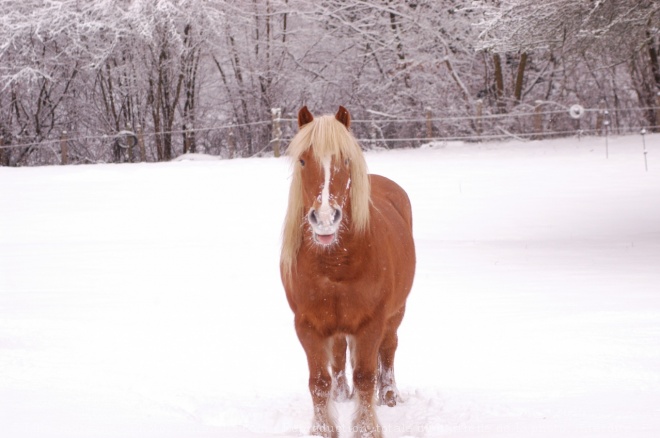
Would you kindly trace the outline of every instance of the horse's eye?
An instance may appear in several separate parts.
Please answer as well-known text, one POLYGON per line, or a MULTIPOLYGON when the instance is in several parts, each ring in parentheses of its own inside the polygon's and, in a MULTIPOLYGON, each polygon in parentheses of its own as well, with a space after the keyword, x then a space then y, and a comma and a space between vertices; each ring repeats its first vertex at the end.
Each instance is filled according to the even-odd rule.
POLYGON ((302 167, 306 166, 305 165, 305 161, 304 159, 300 159, 299 161, 302 167))
POLYGON ((350 163, 350 161, 347 157, 344 161, 345 166, 348 166, 350 163))

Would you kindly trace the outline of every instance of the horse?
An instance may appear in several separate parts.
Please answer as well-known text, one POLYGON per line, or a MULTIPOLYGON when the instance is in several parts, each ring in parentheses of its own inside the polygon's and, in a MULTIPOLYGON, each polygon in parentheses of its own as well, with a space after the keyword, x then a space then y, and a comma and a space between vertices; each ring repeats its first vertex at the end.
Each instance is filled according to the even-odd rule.
POLYGON ((357 437, 382 438, 383 432, 375 412, 375 404, 393 406, 402 401, 394 378, 394 357, 398 343, 397 330, 404 316, 406 301, 412 287, 416 262, 412 228, 412 211, 407 193, 396 183, 385 177, 368 173, 365 159, 360 146, 350 130, 351 115, 342 105, 336 114, 315 118, 305 105, 298 113, 298 131, 288 146, 287 152, 294 165, 283 232, 280 271, 289 306, 294 314, 295 332, 306 354, 309 370, 309 385, 314 411, 311 434, 335 438, 340 434, 329 407, 332 400, 343 401, 356 397, 357 408, 351 429, 357 437), (353 387, 351 393, 346 375, 347 347, 350 351, 353 387))

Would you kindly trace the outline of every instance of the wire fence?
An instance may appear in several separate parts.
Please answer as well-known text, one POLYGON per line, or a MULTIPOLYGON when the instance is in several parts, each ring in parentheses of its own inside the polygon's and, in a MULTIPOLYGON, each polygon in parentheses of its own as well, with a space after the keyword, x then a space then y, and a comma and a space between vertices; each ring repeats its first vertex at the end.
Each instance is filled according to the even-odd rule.
MULTIPOLYGON (((586 108, 576 105, 569 108, 547 109, 550 104, 539 102, 534 106, 525 105, 514 111, 487 114, 479 102, 473 114, 443 114, 428 108, 418 117, 399 117, 374 111, 365 111, 370 116, 352 120, 352 129, 357 139, 366 149, 412 147, 431 142, 461 142, 503 141, 508 139, 531 140, 572 136, 619 135, 639 133, 642 128, 652 133, 660 131, 660 107, 609 109, 604 107, 586 108)), ((12 152, 22 152, 22 156, 31 155, 31 161, 15 165, 70 163, 158 161, 160 155, 156 150, 156 138, 166 136, 182 136, 174 146, 174 157, 186 152, 195 152, 221 156, 225 158, 267 155, 278 156, 297 130, 297 118, 282 117, 280 109, 272 109, 272 119, 166 131, 155 131, 139 127, 135 129, 127 128, 116 133, 94 135, 63 131, 57 137, 37 140, 5 135, 0 137, 0 165, 11 165, 9 158, 12 152), (196 139, 193 147, 184 143, 191 138, 196 139), (243 145, 249 142, 257 145, 248 148, 243 145)))

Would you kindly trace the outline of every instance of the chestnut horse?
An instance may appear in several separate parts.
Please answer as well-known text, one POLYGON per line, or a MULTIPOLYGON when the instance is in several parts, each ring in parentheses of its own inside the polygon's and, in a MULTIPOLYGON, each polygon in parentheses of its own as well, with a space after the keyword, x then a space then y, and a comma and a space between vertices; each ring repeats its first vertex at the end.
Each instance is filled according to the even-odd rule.
POLYGON ((295 330, 306 354, 309 368, 309 385, 314 407, 312 434, 337 438, 339 432, 329 410, 330 398, 344 400, 351 396, 345 373, 347 346, 350 346, 353 375, 353 396, 357 397, 357 409, 351 430, 359 437, 382 437, 382 432, 374 408, 375 403, 393 406, 400 400, 394 377, 393 363, 398 341, 397 330, 404 315, 406 299, 412 287, 415 265, 411 206, 406 192, 394 182, 382 176, 368 174, 365 160, 359 145, 350 131, 350 114, 341 106, 335 116, 327 115, 315 119, 306 106, 298 114, 299 131, 290 144, 287 152, 293 159, 294 167, 284 228, 280 270, 288 302, 295 315, 295 330))

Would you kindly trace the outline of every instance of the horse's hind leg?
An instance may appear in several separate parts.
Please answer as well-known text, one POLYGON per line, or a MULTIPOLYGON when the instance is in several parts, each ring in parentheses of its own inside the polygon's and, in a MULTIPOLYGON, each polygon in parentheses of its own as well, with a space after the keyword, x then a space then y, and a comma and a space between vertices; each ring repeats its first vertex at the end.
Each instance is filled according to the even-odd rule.
POLYGON ((347 342, 346 336, 342 335, 338 335, 333 338, 332 353, 332 372, 334 384, 332 394, 334 400, 342 402, 348 400, 350 397, 350 391, 347 380, 346 373, 346 364, 347 342))
POLYGON ((389 319, 386 329, 379 351, 378 399, 379 404, 385 404, 391 407, 395 406, 401 399, 396 384, 394 373, 394 358, 398 342, 397 330, 403 318, 405 308, 402 308, 399 312, 389 319))

